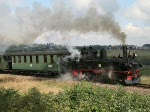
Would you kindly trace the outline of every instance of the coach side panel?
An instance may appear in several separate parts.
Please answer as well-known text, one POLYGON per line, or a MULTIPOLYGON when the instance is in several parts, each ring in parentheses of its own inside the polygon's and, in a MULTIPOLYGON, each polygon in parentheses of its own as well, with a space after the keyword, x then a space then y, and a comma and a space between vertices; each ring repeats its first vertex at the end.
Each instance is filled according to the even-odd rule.
POLYGON ((49 71, 58 72, 60 70, 57 62, 59 57, 57 56, 59 55, 31 55, 29 56, 12 56, 12 68, 15 70, 27 70, 36 71, 34 70, 41 71, 49 71))

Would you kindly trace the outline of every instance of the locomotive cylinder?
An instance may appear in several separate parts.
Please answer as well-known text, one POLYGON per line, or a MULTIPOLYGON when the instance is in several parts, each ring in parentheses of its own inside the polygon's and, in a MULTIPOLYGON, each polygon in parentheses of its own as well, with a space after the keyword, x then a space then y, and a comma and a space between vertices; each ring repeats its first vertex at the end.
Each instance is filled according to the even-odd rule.
POLYGON ((101 49, 100 54, 100 59, 107 59, 107 53, 105 49, 101 49))
POLYGON ((123 52, 123 57, 126 57, 127 59, 127 46, 122 46, 123 52))

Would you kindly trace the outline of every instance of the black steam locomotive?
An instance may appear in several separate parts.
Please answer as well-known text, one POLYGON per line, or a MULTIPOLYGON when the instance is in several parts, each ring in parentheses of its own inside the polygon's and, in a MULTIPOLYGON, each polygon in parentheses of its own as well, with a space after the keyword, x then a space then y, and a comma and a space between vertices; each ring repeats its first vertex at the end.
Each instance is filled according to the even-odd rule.
POLYGON ((131 55, 130 51, 128 54, 128 51, 127 46, 122 46, 123 52, 123 57, 120 56, 116 57, 109 58, 107 57, 107 53, 105 49, 100 50, 99 52, 91 47, 85 48, 87 47, 82 48, 80 53, 81 55, 81 57, 69 58, 66 63, 66 65, 71 74, 78 79, 82 79, 98 81, 107 82, 117 83, 126 84, 136 84, 140 83, 140 67, 142 67, 142 65, 138 62, 136 58, 136 54, 131 55))

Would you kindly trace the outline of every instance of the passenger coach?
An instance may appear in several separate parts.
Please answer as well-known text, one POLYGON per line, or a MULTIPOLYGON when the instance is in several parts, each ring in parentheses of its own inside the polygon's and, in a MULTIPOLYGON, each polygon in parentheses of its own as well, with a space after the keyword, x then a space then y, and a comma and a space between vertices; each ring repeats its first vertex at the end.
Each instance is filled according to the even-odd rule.
POLYGON ((0 69, 6 72, 7 71, 11 72, 9 71, 20 73, 41 73, 54 74, 60 73, 64 71, 63 67, 60 66, 59 62, 61 58, 67 55, 71 55, 70 54, 67 50, 54 50, 52 51, 42 51, 24 52, 8 53, 4 53, 6 54, 0 56, 0 69))

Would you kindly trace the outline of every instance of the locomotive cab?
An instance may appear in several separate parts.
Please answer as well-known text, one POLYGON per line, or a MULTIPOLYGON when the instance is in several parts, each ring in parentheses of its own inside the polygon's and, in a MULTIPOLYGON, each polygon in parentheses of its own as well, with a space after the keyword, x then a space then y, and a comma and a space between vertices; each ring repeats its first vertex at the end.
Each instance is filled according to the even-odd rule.
POLYGON ((86 59, 97 58, 97 54, 98 54, 97 50, 93 49, 92 47, 86 48, 85 47, 81 49, 81 58, 86 59))

